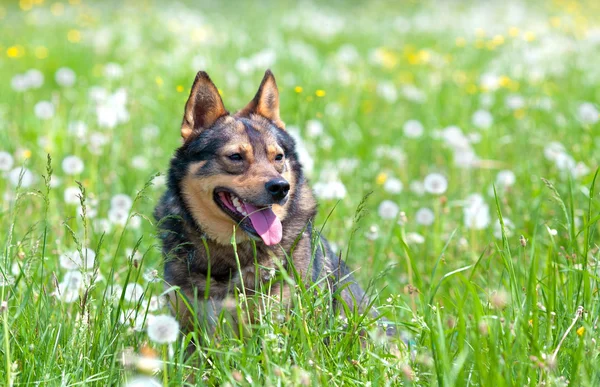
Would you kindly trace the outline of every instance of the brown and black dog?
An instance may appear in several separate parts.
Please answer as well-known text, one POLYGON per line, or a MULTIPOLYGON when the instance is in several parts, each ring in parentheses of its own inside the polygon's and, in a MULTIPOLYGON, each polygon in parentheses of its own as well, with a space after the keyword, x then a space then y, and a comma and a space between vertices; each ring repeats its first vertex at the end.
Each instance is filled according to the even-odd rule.
MULTIPOLYGON (((217 88, 205 72, 198 72, 185 108, 181 131, 183 143, 172 158, 168 178, 168 188, 155 211, 165 259, 165 280, 168 287, 177 286, 180 290, 178 296, 171 295, 172 305, 184 330, 189 330, 193 321, 208 322, 212 327, 224 307, 224 300, 237 289, 251 295, 261 286, 270 283, 274 270, 283 267, 289 270, 290 262, 303 281, 322 284, 332 291, 341 290, 341 297, 351 309, 364 310, 368 303, 365 293, 352 277, 347 267, 333 252, 324 238, 313 233, 313 220, 316 214, 316 201, 303 173, 292 138, 286 131, 279 114, 279 93, 273 74, 267 70, 254 99, 243 109, 232 115, 225 108, 217 88)), ((289 287, 274 281, 269 291, 284 303, 290 302, 289 287)))

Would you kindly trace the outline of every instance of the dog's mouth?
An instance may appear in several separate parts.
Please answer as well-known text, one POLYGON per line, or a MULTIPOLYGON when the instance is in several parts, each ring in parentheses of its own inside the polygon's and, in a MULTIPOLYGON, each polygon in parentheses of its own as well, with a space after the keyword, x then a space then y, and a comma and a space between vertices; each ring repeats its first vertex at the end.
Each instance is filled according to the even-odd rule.
POLYGON ((274 245, 280 243, 282 236, 282 225, 281 221, 273 211, 271 207, 258 207, 242 199, 231 191, 223 188, 218 188, 214 190, 214 200, 224 212, 228 215, 247 233, 252 237, 261 239, 267 245, 274 245))

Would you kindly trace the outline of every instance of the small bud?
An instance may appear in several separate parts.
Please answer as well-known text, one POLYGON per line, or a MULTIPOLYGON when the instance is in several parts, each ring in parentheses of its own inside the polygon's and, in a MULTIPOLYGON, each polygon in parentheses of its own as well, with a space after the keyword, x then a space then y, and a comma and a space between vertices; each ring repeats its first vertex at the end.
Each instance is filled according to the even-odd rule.
POLYGON ((522 235, 520 237, 520 243, 522 247, 526 247, 527 243, 527 239, 522 235))

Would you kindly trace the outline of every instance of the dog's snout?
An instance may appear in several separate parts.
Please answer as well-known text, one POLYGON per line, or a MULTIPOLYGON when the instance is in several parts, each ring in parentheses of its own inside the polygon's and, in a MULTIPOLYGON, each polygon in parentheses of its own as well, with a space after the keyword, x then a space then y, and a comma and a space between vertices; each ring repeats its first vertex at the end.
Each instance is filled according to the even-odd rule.
POLYGON ((276 200, 281 200, 286 197, 290 189, 290 184, 284 179, 280 178, 276 178, 269 181, 265 184, 266 189, 269 194, 276 200))

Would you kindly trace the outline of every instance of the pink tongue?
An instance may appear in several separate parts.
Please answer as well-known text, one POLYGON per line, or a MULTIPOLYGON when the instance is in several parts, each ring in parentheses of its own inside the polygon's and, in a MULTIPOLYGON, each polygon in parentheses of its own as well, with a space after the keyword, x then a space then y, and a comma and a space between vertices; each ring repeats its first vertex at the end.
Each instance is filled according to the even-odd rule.
POLYGON ((282 225, 280 220, 274 213, 271 208, 265 208, 260 210, 256 207, 248 203, 244 203, 245 210, 249 215, 252 224, 254 228, 266 245, 274 245, 280 242, 282 238, 282 225))

